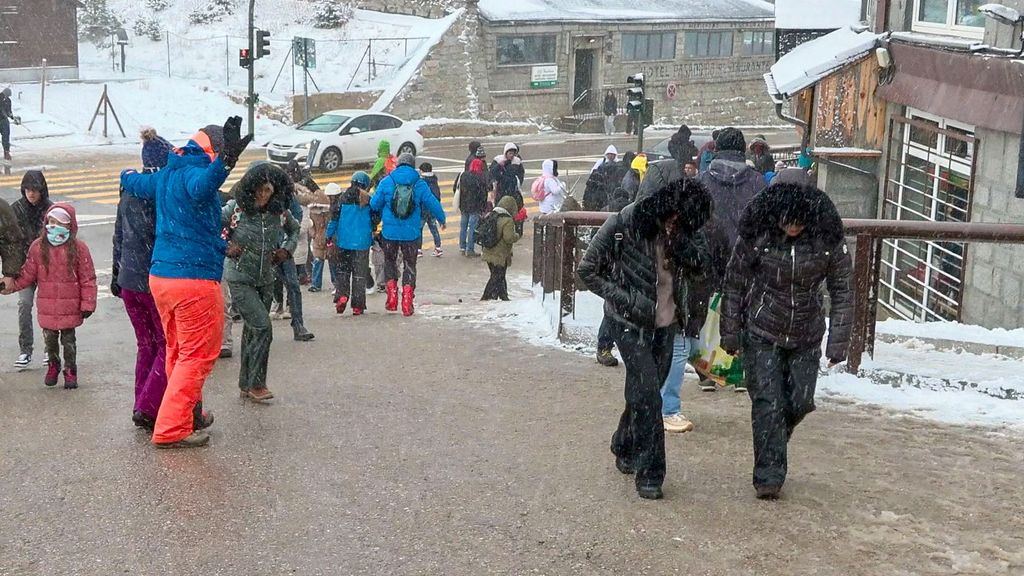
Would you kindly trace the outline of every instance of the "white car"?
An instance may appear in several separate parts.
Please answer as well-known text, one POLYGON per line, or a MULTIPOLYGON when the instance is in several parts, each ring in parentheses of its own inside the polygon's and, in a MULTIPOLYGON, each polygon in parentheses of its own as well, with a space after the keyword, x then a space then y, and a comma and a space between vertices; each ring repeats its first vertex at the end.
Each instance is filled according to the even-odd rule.
POLYGON ((267 145, 267 158, 271 163, 285 165, 293 159, 326 172, 335 172, 345 165, 373 163, 377 157, 378 144, 383 140, 390 141, 392 153, 396 155, 406 153, 417 154, 423 147, 424 140, 420 131, 398 118, 388 114, 355 110, 334 110, 315 117, 288 132, 275 136, 267 145))

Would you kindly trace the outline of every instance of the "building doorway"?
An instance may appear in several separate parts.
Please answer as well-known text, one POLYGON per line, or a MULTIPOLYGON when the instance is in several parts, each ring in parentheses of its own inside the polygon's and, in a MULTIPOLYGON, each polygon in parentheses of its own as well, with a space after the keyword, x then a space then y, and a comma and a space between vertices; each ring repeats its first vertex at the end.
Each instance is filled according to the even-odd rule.
POLYGON ((600 99, 595 95, 594 81, 596 74, 596 49, 579 49, 575 51, 573 94, 573 113, 594 111, 594 105, 600 99))

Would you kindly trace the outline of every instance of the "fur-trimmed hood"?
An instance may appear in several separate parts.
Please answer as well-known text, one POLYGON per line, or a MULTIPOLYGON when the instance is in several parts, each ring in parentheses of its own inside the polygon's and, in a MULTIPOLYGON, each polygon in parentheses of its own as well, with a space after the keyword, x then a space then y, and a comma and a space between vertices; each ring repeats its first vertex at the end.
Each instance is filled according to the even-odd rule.
POLYGON ((255 204, 256 189, 268 181, 274 186, 274 192, 269 202, 262 211, 274 214, 279 214, 289 209, 294 192, 293 183, 284 170, 272 164, 266 163, 262 163, 251 166, 232 189, 232 194, 238 205, 245 213, 252 214, 260 211, 255 204))
POLYGON ((805 225, 804 232, 800 235, 833 247, 844 240, 844 231, 842 219, 834 204, 825 192, 813 186, 803 186, 786 183, 776 183, 755 197, 748 206, 741 218, 738 235, 751 242, 764 235, 781 235, 780 223, 796 223, 805 225))

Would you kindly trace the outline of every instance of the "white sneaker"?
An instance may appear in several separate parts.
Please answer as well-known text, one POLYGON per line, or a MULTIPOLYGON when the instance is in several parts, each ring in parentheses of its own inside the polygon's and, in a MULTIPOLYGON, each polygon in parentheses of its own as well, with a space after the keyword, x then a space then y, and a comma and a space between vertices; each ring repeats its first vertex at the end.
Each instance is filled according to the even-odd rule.
POLYGON ((684 416, 681 414, 675 414, 675 415, 663 417, 663 423, 666 432, 679 433, 684 433, 694 429, 694 424, 684 416))
POLYGON ((20 354, 18 358, 14 363, 15 368, 19 370, 24 370, 30 367, 32 362, 32 358, 30 354, 20 354))

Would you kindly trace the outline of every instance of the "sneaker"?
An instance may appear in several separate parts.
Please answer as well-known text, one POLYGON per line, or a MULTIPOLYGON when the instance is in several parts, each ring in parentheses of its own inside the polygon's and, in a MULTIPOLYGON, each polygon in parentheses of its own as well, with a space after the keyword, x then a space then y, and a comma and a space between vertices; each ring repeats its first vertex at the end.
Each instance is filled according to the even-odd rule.
POLYGON ((755 486, 756 494, 756 498, 760 500, 776 500, 780 498, 781 492, 781 485, 761 485, 759 486, 755 486))
POLYGON ((317 293, 322 291, 321 287, 311 286, 308 288, 308 292, 313 293, 317 293))
POLYGON ((47 371, 44 378, 44 385, 48 387, 56 386, 57 385, 61 369, 60 361, 48 363, 47 371))
POLYGON ((717 388, 717 384, 712 380, 706 378, 702 378, 699 384, 700 390, 704 392, 715 392, 717 388))
POLYGON ((242 390, 240 394, 242 398, 250 400, 259 403, 265 402, 275 397, 273 393, 266 388, 260 388, 256 389, 242 390))
POLYGON ((78 387, 77 372, 76 368, 72 367, 65 368, 63 373, 64 377, 64 389, 77 389, 78 387))
POLYGON ((480 257, 480 254, 474 251, 467 251, 465 255, 468 258, 476 258, 480 257))
POLYGON ((435 247, 433 253, 434 257, 442 257, 444 253, 443 249, 440 247, 435 247))
POLYGON ((223 359, 231 358, 233 355, 233 351, 231 347, 221 347, 218 358, 223 359))
POLYGON ((285 320, 290 320, 292 317, 290 310, 290 309, 286 308, 281 315, 281 318, 285 320))
POLYGON ((734 385, 734 391, 737 393, 745 393, 747 392, 747 388, 744 383, 742 383, 734 385))
POLYGON ((133 413, 132 420, 135 426, 151 432, 155 426, 155 419, 150 417, 141 411, 134 411, 133 413))
POLYGON ((282 305, 278 305, 270 314, 271 320, 280 320, 284 319, 284 308, 282 305))
POLYGON ((18 358, 14 363, 15 368, 20 371, 27 369, 31 366, 32 358, 31 354, 20 354, 18 358))
POLYGON ((417 252, 417 257, 421 257, 423 256, 423 252, 422 249, 418 249, 417 252))
POLYGON ((185 438, 176 442, 166 443, 155 443, 156 447, 160 449, 189 448, 202 447, 209 443, 209 435, 205 431, 197 430, 185 438))
POLYGON ((639 496, 644 499, 655 500, 663 499, 663 493, 660 486, 638 486, 637 491, 639 496))
POLYGON ((667 432, 676 433, 683 433, 688 432, 694 429, 694 424, 684 416, 681 414, 675 414, 675 415, 663 417, 664 430, 667 432))
POLYGON ((294 340, 301 342, 307 342, 312 340, 316 337, 314 334, 309 332, 304 326, 298 326, 294 331, 294 340))
POLYGON ((609 367, 614 367, 618 366, 618 359, 613 355, 611 350, 601 350, 597 352, 597 359, 598 363, 604 366, 609 367))

